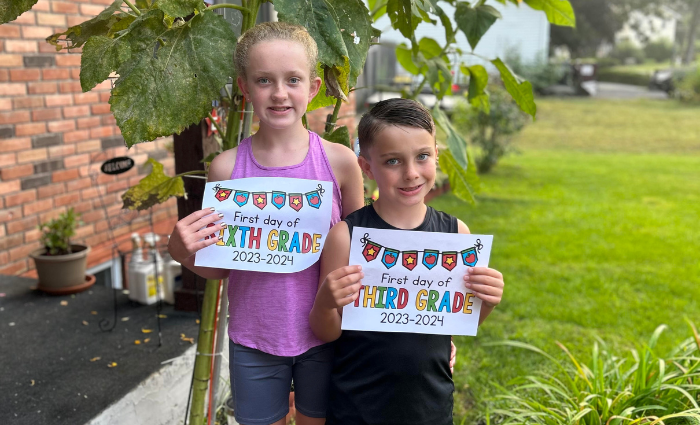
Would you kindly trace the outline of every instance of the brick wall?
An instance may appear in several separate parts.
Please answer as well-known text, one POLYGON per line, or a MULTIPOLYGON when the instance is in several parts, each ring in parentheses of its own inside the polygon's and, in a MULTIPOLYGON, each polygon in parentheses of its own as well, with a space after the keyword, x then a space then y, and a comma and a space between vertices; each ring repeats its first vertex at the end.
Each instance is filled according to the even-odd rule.
MULTIPOLYGON (((89 244, 92 250, 88 260, 88 268, 111 259, 110 229, 122 249, 128 249, 130 233, 150 231, 148 214, 125 214, 121 209, 121 194, 129 187, 137 183, 147 171, 142 165, 151 156, 165 164, 167 174, 174 174, 174 162, 167 150, 169 139, 137 145, 128 152, 108 105, 110 82, 106 81, 87 93, 82 93, 79 81, 80 57, 78 52, 56 52, 54 47, 45 42, 46 37, 89 19, 102 11, 113 0, 69 0, 59 1, 39 0, 32 10, 24 13, 15 21, 0 26, 0 274, 34 276, 33 263, 26 255, 40 246, 38 224, 53 218, 70 207, 81 213, 84 224, 78 228, 74 242, 89 244), (107 176, 99 172, 99 166, 107 158, 130 155, 138 165, 127 173, 116 176, 107 176)), ((157 232, 169 233, 177 216, 175 204, 173 200, 153 209, 157 232)))

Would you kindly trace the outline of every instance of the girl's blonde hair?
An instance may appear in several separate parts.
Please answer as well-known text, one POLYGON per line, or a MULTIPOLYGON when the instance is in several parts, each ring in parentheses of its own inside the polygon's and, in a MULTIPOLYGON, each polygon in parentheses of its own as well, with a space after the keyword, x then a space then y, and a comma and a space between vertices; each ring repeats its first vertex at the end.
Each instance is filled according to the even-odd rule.
POLYGON ((239 38, 234 57, 234 63, 236 74, 245 78, 245 73, 249 58, 249 52, 252 47, 260 42, 276 40, 285 40, 297 42, 302 45, 306 53, 309 65, 311 79, 317 78, 316 68, 318 53, 317 44, 304 27, 284 22, 266 22, 255 26, 247 31, 239 38))

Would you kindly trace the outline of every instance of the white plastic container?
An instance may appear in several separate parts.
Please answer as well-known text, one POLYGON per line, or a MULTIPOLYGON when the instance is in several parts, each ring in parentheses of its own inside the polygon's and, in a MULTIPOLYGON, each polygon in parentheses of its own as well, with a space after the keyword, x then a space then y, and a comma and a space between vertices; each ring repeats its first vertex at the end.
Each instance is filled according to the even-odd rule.
POLYGON ((164 265, 163 272, 164 270, 163 297, 165 302, 171 305, 175 303, 174 294, 175 290, 181 285, 182 268, 181 264, 176 261, 166 252, 163 257, 164 265))
POLYGON ((148 235, 144 235, 144 240, 148 248, 148 260, 143 259, 143 250, 140 246, 140 238, 135 232, 132 236, 133 251, 131 260, 129 266, 129 298, 134 301, 147 305, 152 305, 158 301, 159 296, 162 296, 163 272, 163 261, 159 254, 154 250, 154 246, 157 239, 148 235), (158 266, 153 263, 154 255, 158 266))

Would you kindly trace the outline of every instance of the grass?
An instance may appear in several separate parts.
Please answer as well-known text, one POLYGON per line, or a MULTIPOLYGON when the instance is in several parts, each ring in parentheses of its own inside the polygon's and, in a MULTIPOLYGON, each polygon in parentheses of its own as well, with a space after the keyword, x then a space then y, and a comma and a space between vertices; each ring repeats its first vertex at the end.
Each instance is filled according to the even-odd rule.
POLYGON ((455 337, 459 349, 455 380, 455 422, 465 419, 468 424, 483 416, 487 400, 495 394, 494 383, 505 385, 511 379, 543 366, 541 358, 529 352, 506 347, 485 346, 490 342, 512 339, 527 342, 559 356, 555 341, 562 341, 575 355, 586 358, 597 334, 618 349, 646 341, 659 324, 665 323, 671 328, 660 339, 660 347, 672 347, 690 335, 684 316, 700 324, 700 134, 700 109, 681 106, 673 102, 646 101, 624 102, 583 99, 538 101, 538 121, 527 127, 515 142, 522 152, 507 158, 490 174, 482 178, 483 187, 476 207, 465 204, 448 194, 430 203, 436 208, 454 214, 468 224, 473 233, 495 235, 491 266, 505 273, 506 289, 502 303, 480 329, 478 338, 455 337))

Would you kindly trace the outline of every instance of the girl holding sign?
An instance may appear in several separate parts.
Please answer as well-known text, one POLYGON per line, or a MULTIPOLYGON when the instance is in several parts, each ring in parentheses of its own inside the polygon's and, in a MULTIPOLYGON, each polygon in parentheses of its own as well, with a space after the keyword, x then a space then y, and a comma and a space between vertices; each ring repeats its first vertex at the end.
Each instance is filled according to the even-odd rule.
MULTIPOLYGON (((215 227, 205 227, 223 217, 211 208, 196 212, 178 222, 170 238, 169 251, 173 258, 202 277, 209 279, 229 279, 229 324, 231 381, 236 420, 242 424, 282 424, 288 411, 290 385, 294 379, 297 423, 301 425, 324 424, 328 387, 333 352, 332 346, 315 337, 307 320, 316 295, 320 270, 318 263, 300 272, 283 274, 198 267, 194 265, 195 253, 203 248, 218 242, 218 238, 204 239, 208 235, 226 227, 226 223, 217 223, 215 227)), ((305 28, 280 22, 258 24, 243 35, 237 45, 235 56, 237 82, 247 101, 251 102, 260 121, 259 131, 241 142, 238 147, 221 153, 211 164, 208 181, 217 181, 254 177, 280 177, 333 182, 332 211, 328 229, 343 217, 363 206, 363 183, 354 153, 347 147, 325 141, 316 134, 305 129, 301 121, 308 104, 318 92, 322 80, 316 76, 317 46, 305 28)))
MULTIPOLYGON (((358 299, 364 275, 359 265, 348 266, 353 227, 451 233, 469 233, 467 226, 456 218, 425 205, 424 198, 435 182, 437 155, 434 126, 429 111, 415 101, 404 99, 390 99, 378 103, 361 120, 359 125, 360 165, 367 176, 376 181, 379 192, 378 201, 349 215, 330 230, 321 258, 320 286, 310 317, 311 326, 315 334, 324 341, 336 341, 336 357, 331 378, 327 420, 328 425, 348 424, 361 425, 370 424, 453 425, 452 417, 454 385, 450 371, 450 335, 393 332, 341 331, 342 308, 358 299)), ((501 302, 504 284, 502 274, 488 267, 469 267, 463 283, 469 291, 482 300, 480 322, 501 302)))

